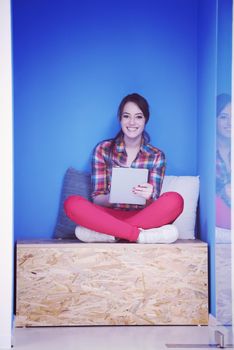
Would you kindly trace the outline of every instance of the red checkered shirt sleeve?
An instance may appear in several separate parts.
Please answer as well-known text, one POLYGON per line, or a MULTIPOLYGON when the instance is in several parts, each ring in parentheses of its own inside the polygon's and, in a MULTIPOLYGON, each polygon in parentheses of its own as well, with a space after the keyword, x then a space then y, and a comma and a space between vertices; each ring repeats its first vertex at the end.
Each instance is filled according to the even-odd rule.
POLYGON ((110 146, 108 141, 104 142, 102 142, 96 146, 96 147, 93 153, 92 162, 92 198, 93 198, 98 195, 103 194, 108 194, 109 192, 109 177, 110 169, 108 168, 109 148, 110 146))
POLYGON ((166 164, 165 154, 161 151, 160 150, 155 158, 155 159, 153 168, 150 170, 149 175, 149 183, 153 185, 153 190, 152 199, 155 200, 160 196, 161 189, 165 172, 166 164))

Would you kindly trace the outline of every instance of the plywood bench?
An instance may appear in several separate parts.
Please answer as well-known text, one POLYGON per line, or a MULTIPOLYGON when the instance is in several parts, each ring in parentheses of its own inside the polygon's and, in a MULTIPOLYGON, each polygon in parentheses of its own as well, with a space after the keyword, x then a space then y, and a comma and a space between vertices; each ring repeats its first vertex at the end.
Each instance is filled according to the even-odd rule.
POLYGON ((17 327, 30 326, 67 326, 90 325, 207 325, 208 319, 208 287, 207 264, 207 244, 197 240, 180 240, 172 244, 152 244, 118 243, 113 244, 99 243, 87 244, 76 241, 68 241, 53 240, 49 241, 25 241, 17 243, 17 278, 16 323, 17 327))

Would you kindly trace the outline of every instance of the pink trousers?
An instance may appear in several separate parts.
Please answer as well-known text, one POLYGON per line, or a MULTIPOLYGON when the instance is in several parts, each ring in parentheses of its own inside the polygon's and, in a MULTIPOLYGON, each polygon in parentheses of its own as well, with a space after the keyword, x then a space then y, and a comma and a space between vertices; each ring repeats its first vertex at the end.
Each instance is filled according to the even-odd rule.
POLYGON ((104 207, 95 204, 80 196, 76 196, 76 195, 68 197, 64 203, 64 207, 66 214, 71 220, 80 225, 100 233, 104 233, 110 235, 133 242, 137 240, 140 232, 140 228, 146 229, 159 227, 168 224, 170 224, 182 213, 184 204, 182 196, 176 192, 166 192, 151 204, 144 208, 130 211, 123 210, 104 207))

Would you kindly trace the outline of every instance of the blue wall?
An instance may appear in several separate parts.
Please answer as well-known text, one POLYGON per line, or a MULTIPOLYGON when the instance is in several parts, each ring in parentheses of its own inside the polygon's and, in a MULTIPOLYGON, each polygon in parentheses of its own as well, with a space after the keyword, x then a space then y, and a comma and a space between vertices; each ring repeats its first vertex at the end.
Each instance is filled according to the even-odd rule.
POLYGON ((217 43, 217 95, 221 93, 227 93, 231 95, 231 86, 232 84, 231 80, 232 76, 231 72, 232 68, 232 0, 218 0, 218 10, 217 43))
POLYGON ((148 126, 152 139, 152 143, 165 151, 168 163, 167 174, 197 175, 197 0, 147 0, 89 1, 65 0, 33 0, 13 0, 14 105, 15 163, 15 239, 36 238, 50 238, 55 224, 62 180, 66 168, 71 165, 81 170, 89 170, 90 156, 94 145, 102 139, 110 137, 115 134, 119 127, 116 118, 116 112, 119 101, 125 94, 136 91, 144 95, 149 101, 151 109, 151 119, 148 126))

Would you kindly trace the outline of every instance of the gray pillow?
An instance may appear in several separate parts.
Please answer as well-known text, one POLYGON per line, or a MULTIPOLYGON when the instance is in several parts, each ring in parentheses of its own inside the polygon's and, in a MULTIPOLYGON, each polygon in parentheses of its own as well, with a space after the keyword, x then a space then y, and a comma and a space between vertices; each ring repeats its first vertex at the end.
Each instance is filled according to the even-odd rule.
POLYGON ((59 209, 57 221, 53 234, 54 238, 67 239, 77 239, 75 235, 75 228, 77 224, 70 220, 66 215, 64 209, 64 202, 67 197, 71 195, 79 195, 87 199, 91 200, 91 174, 77 170, 72 167, 69 167, 66 172, 64 177, 59 206, 59 209))

